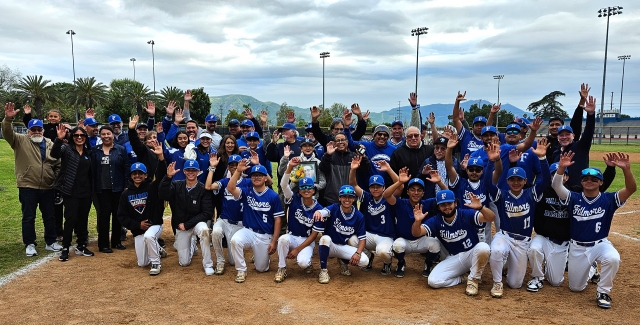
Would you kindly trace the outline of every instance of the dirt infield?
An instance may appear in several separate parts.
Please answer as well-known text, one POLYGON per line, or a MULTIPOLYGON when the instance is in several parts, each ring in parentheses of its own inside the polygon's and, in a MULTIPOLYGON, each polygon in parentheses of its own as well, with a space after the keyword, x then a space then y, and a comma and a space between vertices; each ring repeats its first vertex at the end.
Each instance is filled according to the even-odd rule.
MULTIPOLYGON (((167 220, 163 237, 167 240, 169 256, 163 260, 162 275, 150 277, 147 269, 137 266, 131 237, 126 242, 128 249, 110 254, 96 253, 96 257, 83 257, 72 254, 68 262, 62 263, 55 259, 0 288, 0 318, 4 324, 69 324, 102 323, 108 324, 147 323, 168 324, 187 323, 292 324, 312 322, 316 324, 341 323, 407 324, 420 323, 450 324, 519 322, 524 323, 578 324, 593 323, 630 324, 640 320, 640 306, 638 302, 640 254, 640 212, 616 215, 611 231, 636 238, 636 240, 613 234, 608 237, 621 254, 622 263, 612 291, 613 309, 601 310, 595 304, 595 285, 591 284, 581 293, 570 292, 566 281, 559 287, 544 286, 539 293, 531 293, 523 289, 506 289, 503 299, 491 299, 489 292, 492 283, 490 269, 486 266, 478 297, 464 296, 464 286, 435 290, 427 287, 425 278, 421 276, 422 258, 418 255, 408 256, 408 268, 404 279, 380 275, 381 261, 374 261, 374 271, 367 273, 352 267, 352 277, 341 276, 335 259, 329 260, 330 284, 322 285, 317 282, 319 260, 314 256, 314 274, 307 275, 295 265, 289 264, 289 278, 279 285, 273 282, 277 261, 273 255, 270 272, 259 274, 250 265, 247 280, 243 285, 234 283, 235 270, 229 266, 223 276, 205 276, 201 264, 201 255, 196 256, 189 267, 178 266, 176 253, 172 246, 173 237, 167 220)), ((636 198, 617 212, 640 211, 640 199, 636 198)), ((89 248, 98 251, 95 243, 89 248)))

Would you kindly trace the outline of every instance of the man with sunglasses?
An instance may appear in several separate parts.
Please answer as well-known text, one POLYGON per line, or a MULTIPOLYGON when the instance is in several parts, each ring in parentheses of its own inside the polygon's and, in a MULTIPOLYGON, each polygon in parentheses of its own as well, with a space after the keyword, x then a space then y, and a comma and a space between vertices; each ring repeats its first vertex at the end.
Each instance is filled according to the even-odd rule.
POLYGON ((212 149, 217 151, 219 149, 220 143, 222 139, 222 136, 218 133, 216 131, 218 120, 217 116, 213 114, 208 114, 205 118, 205 126, 207 131, 211 136, 212 139, 211 146, 212 149))
POLYGON ((611 307, 611 299, 609 294, 613 286, 613 281, 620 265, 620 255, 607 238, 615 211, 624 205, 628 198, 637 190, 636 181, 631 170, 629 155, 622 153, 613 153, 613 163, 623 171, 625 183, 625 187, 616 192, 601 192, 600 188, 603 184, 603 176, 599 169, 593 168, 583 169, 580 174, 580 181, 583 189, 581 193, 570 191, 562 184, 567 167, 577 164, 574 153, 570 151, 560 155, 558 168, 552 182, 552 187, 557 193, 561 203, 568 206, 570 223, 570 244, 568 261, 569 287, 572 291, 582 291, 586 288, 591 264, 597 262, 601 264, 601 277, 598 283, 596 299, 598 306, 606 309, 611 307))
POLYGON ((389 186, 393 183, 387 173, 381 172, 377 169, 378 163, 381 161, 390 162, 390 157, 397 148, 389 144, 390 129, 385 125, 382 124, 375 127, 373 131, 373 141, 354 141, 349 130, 345 132, 345 136, 347 137, 349 150, 355 152, 356 148, 360 146, 365 147, 364 155, 368 157, 371 162, 371 166, 369 170, 369 176, 378 175, 382 177, 385 183, 385 186, 389 186))

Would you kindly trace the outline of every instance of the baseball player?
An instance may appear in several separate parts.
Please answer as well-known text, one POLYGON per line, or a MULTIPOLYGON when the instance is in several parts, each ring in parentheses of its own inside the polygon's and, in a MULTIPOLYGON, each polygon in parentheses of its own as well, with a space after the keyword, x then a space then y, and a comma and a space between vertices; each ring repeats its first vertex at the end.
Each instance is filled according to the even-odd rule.
POLYGON ((243 172, 249 168, 247 160, 243 159, 239 163, 226 188, 237 200, 241 200, 243 207, 243 228, 237 231, 231 239, 230 246, 238 273, 235 279, 236 283, 244 283, 247 269, 244 254, 244 248, 252 248, 254 256, 254 264, 258 272, 265 272, 269 270, 269 255, 275 253, 284 211, 278 194, 266 185, 268 175, 265 166, 257 165, 251 167, 249 174, 252 183, 252 187, 238 187, 237 183, 243 172))
POLYGON ((418 203, 414 208, 414 222, 412 226, 412 235, 417 236, 426 236, 438 238, 449 253, 448 257, 435 266, 428 278, 428 284, 433 288, 449 287, 454 286, 465 280, 461 277, 465 272, 470 272, 467 281, 466 294, 472 296, 477 295, 479 282, 490 255, 490 248, 488 244, 479 241, 476 230, 486 222, 490 222, 495 218, 495 214, 478 199, 472 192, 469 196, 471 203, 463 205, 468 208, 459 208, 454 193, 450 190, 443 190, 437 193, 436 197, 439 213, 435 216, 423 221, 428 214, 422 212, 422 207, 418 203))
POLYGON ((211 217, 213 206, 211 195, 205 190, 204 185, 198 181, 197 177, 200 171, 199 165, 196 160, 187 160, 183 163, 185 180, 172 181, 173 177, 179 170, 175 170, 176 162, 172 162, 167 169, 167 175, 163 178, 159 188, 160 199, 169 201, 172 213, 172 226, 175 230, 175 246, 178 253, 179 266, 189 266, 196 249, 196 242, 191 238, 195 233, 200 239, 200 246, 202 253, 204 271, 207 276, 214 275, 213 265, 209 243, 210 233, 206 223, 211 217))
POLYGON ((561 203, 569 207, 570 223, 570 245, 568 262, 569 286, 572 291, 581 291, 585 289, 589 276, 590 265, 595 261, 601 264, 601 277, 598 283, 596 299, 598 306, 602 308, 611 308, 610 292, 620 263, 620 255, 607 238, 614 213, 618 208, 624 205, 626 201, 636 190, 636 181, 631 171, 629 155, 618 152, 614 161, 616 166, 622 169, 626 186, 617 192, 600 192, 600 187, 603 183, 603 175, 598 169, 592 168, 584 169, 581 174, 582 193, 570 191, 563 186, 563 180, 566 168, 575 163, 573 151, 561 155, 558 168, 552 182, 552 186, 557 193, 561 203))
MULTIPOLYGON (((215 152, 210 155, 208 173, 205 185, 206 190, 212 190, 215 195, 219 195, 222 190, 222 206, 221 213, 212 228, 211 237, 213 250, 216 256, 216 262, 215 275, 221 275, 224 273, 225 261, 223 250, 223 238, 231 239, 236 232, 242 228, 242 219, 243 205, 241 201, 237 200, 227 189, 230 178, 226 177, 213 183, 213 177, 220 159, 215 152)), ((241 155, 233 154, 228 157, 227 169, 233 175, 241 159, 241 155)), ((238 180, 237 186, 242 187, 252 187, 251 178, 242 178, 238 180)), ((230 265, 236 265, 230 249, 227 254, 230 265)))
POLYGON ((296 259, 298 265, 305 270, 305 273, 309 274, 313 271, 311 261, 315 245, 315 239, 319 233, 314 229, 320 229, 325 226, 320 222, 314 222, 313 213, 323 208, 314 197, 316 188, 313 179, 309 177, 304 177, 298 181, 299 192, 294 194, 290 187, 290 174, 294 167, 298 165, 301 161, 301 157, 293 157, 288 163, 280 183, 282 188, 285 200, 285 204, 289 205, 288 214, 288 233, 281 236, 278 240, 278 256, 279 260, 278 267, 274 281, 278 283, 282 282, 287 277, 286 262, 287 259, 296 259))
POLYGON ((134 244, 139 267, 144 267, 151 264, 150 275, 154 276, 159 274, 162 268, 160 258, 166 257, 167 253, 158 243, 158 238, 162 232, 163 224, 164 201, 158 197, 158 188, 159 184, 167 172, 167 167, 164 158, 162 145, 156 141, 153 151, 159 159, 155 172, 155 181, 148 177, 147 168, 143 163, 135 163, 131 165, 130 170, 131 185, 121 194, 117 216, 123 226, 130 230, 134 237, 134 244))
POLYGON ((339 188, 338 195, 339 203, 332 204, 325 208, 314 213, 314 221, 323 221, 327 225, 326 229, 321 229, 314 226, 315 231, 325 233, 320 239, 318 252, 320 259, 321 271, 319 275, 319 283, 323 284, 327 284, 330 279, 327 268, 327 262, 329 257, 337 257, 339 263, 341 267, 341 274, 347 276, 351 275, 348 264, 364 267, 368 265, 369 261, 367 255, 362 254, 365 248, 366 234, 364 217, 361 212, 357 210, 354 204, 356 197, 355 189, 350 185, 344 185, 339 188), (358 248, 354 247, 347 244, 349 240, 352 236, 356 236, 359 241, 358 248))
POLYGON ((542 172, 536 176, 535 186, 528 188, 524 188, 527 179, 525 171, 520 167, 514 167, 507 170, 506 175, 502 175, 503 171, 500 151, 497 145, 491 143, 487 152, 489 160, 487 170, 494 173, 487 172, 485 176, 485 182, 491 183, 489 192, 491 200, 496 204, 499 214, 501 229, 495 236, 491 243, 491 255, 490 262, 494 283, 490 296, 496 298, 501 298, 503 294, 502 271, 506 258, 508 263, 507 284, 512 288, 521 288, 527 266, 527 254, 531 241, 534 213, 537 203, 541 200, 543 191, 550 180, 549 166, 546 160, 546 153, 547 145, 541 142, 534 151, 540 161, 542 172), (506 177, 507 184, 497 182, 502 177, 506 177))
MULTIPOLYGON (((383 197, 383 193, 385 190, 385 181, 381 175, 375 174, 369 178, 369 192, 363 190, 357 183, 355 171, 360 167, 361 156, 357 156, 352 159, 349 179, 350 183, 355 189, 356 195, 360 202, 360 210, 363 214, 365 219, 366 239, 365 250, 363 251, 369 259, 369 264, 362 270, 369 271, 372 269, 373 260, 375 256, 380 256, 383 260, 383 267, 381 271, 382 276, 391 274, 392 248, 395 235, 395 217, 392 211, 392 208, 383 197)), ((373 164, 377 164, 379 172, 386 173, 391 169, 386 161, 381 160, 373 164)), ((351 237, 349 244, 353 246, 357 246, 358 242, 355 237, 351 237)), ((388 174, 390 174, 394 183, 397 181, 398 176, 393 172, 388 174)))

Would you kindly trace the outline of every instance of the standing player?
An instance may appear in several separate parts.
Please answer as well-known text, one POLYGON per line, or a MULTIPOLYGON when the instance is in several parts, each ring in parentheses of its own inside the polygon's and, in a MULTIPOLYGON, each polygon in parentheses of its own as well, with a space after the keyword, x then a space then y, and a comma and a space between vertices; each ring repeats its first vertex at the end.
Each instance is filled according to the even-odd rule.
POLYGON ((243 206, 243 224, 244 228, 239 230, 231 239, 230 247, 236 264, 237 275, 235 279, 236 283, 244 283, 247 269, 244 254, 244 248, 252 248, 254 256, 254 264, 258 272, 265 272, 269 270, 269 255, 275 253, 277 246, 277 241, 280 232, 282 219, 284 212, 281 202, 277 193, 265 185, 268 178, 266 168, 260 165, 252 166, 249 173, 253 187, 238 187, 237 183, 243 172, 249 168, 248 161, 243 159, 238 165, 227 186, 227 190, 234 196, 236 200, 241 199, 243 206))
POLYGON ((598 284, 596 299, 598 306, 602 308, 611 308, 610 292, 620 263, 620 255, 607 238, 614 213, 618 208, 624 205, 626 201, 636 190, 636 181, 631 171, 629 156, 620 152, 615 155, 615 165, 622 169, 626 186, 617 192, 600 192, 600 187, 603 182, 603 177, 598 169, 588 168, 582 171, 581 181, 583 188, 582 193, 573 192, 566 189, 562 183, 566 168, 575 163, 572 151, 561 155, 558 169, 552 183, 562 203, 569 206, 571 241, 568 263, 569 279, 569 286, 572 291, 581 291, 585 289, 589 276, 590 265, 594 262, 601 263, 601 278, 598 284))
POLYGON ((470 271, 467 281, 466 294, 472 296, 477 295, 479 282, 490 255, 489 245, 479 240, 475 230, 486 222, 490 222, 495 218, 495 214, 481 202, 479 198, 471 193, 470 197, 471 203, 464 205, 470 209, 458 207, 457 200, 453 192, 449 190, 443 190, 437 193, 438 215, 423 222, 428 213, 422 213, 422 207, 418 203, 414 208, 414 216, 415 220, 412 226, 412 235, 417 236, 426 236, 438 238, 450 255, 433 269, 428 278, 429 287, 438 288, 455 286, 464 280, 461 276, 465 273, 470 271))

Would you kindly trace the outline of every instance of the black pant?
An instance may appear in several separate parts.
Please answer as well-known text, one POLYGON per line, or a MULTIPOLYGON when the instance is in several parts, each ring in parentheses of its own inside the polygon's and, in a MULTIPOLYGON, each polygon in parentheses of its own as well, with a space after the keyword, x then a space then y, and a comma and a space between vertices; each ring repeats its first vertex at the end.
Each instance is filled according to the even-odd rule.
POLYGON ((111 238, 111 247, 115 247, 116 245, 121 244, 120 233, 121 225, 117 217, 117 212, 119 203, 119 199, 122 192, 113 192, 110 190, 103 190, 99 193, 97 195, 100 207, 100 211, 98 221, 98 248, 106 248, 110 247, 109 242, 109 234, 110 228, 112 229, 111 238), (111 223, 111 217, 113 220, 111 223))
MULTIPOLYGON (((58 236, 62 236, 64 235, 63 230, 63 226, 64 218, 63 209, 64 203, 58 205, 54 205, 56 230, 56 235, 58 236)), ((55 192, 56 198, 59 194, 59 196, 64 196, 60 192, 56 190, 55 192)))
POLYGON ((67 248, 71 246, 72 237, 74 230, 77 236, 77 242, 78 246, 86 246, 88 242, 88 217, 91 206, 91 197, 81 198, 76 198, 68 196, 64 196, 64 215, 65 221, 64 226, 63 247, 67 248))

